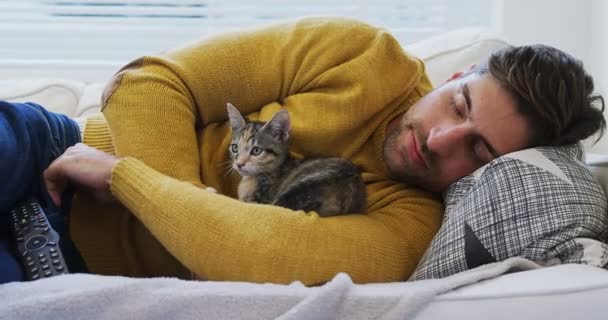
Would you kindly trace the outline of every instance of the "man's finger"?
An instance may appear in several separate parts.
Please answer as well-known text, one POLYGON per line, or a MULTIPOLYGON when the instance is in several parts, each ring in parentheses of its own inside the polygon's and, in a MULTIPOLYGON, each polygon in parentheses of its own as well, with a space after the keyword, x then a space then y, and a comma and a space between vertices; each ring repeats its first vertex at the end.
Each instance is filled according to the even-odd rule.
POLYGON ((44 172, 44 182, 46 186, 48 192, 52 200, 57 207, 61 207, 61 196, 65 190, 66 186, 68 182, 66 177, 61 169, 61 156, 51 164, 44 172))

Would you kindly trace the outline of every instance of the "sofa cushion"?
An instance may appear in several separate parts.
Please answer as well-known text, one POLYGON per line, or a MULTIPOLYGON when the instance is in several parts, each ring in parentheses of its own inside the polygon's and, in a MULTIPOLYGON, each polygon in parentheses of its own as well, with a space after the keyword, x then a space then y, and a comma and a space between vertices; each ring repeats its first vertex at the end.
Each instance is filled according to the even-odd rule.
POLYGON ((482 28, 471 27, 459 29, 443 33, 411 44, 405 43, 403 44, 406 51, 422 59, 425 63, 427 73, 433 85, 437 86, 446 81, 454 72, 464 71, 474 65, 483 61, 494 51, 509 45, 504 39, 486 29, 482 28))
POLYGON ((512 153, 496 159, 470 175, 461 179, 450 186, 445 195, 445 214, 442 226, 432 242, 411 279, 440 278, 490 262, 501 261, 514 256, 521 256, 542 264, 565 263, 587 263, 602 266, 608 264, 608 247, 603 242, 607 240, 608 220, 606 197, 602 188, 581 161, 582 149, 580 145, 561 147, 540 147, 512 153))
POLYGON ((605 302, 608 295, 608 271, 597 268, 579 264, 565 264, 557 266, 507 274, 497 278, 466 286, 437 297, 433 302, 423 307, 421 311, 416 315, 416 320, 440 319, 464 319, 469 320, 484 319, 502 320, 525 319, 569 320, 583 317, 587 319, 606 319, 605 302))
POLYGON ((63 113, 71 116, 75 114, 83 89, 86 86, 80 82, 71 80, 51 78, 36 78, 34 79, 6 80, 0 81, 0 100, 6 100, 12 102, 34 102, 42 105, 55 112, 63 113))
POLYGON ((78 117, 92 114, 99 113, 101 92, 103 85, 102 83, 94 83, 88 84, 80 81, 56 78, 34 78, 32 79, 6 80, 0 80, 0 100, 4 100, 12 102, 33 102, 44 106, 51 111, 61 113, 73 117, 78 117))

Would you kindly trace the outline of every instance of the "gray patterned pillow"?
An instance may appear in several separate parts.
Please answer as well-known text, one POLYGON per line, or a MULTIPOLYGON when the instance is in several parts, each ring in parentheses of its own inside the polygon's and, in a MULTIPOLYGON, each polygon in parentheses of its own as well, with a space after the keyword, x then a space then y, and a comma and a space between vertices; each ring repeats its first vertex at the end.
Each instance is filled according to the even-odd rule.
POLYGON ((605 243, 608 227, 607 201, 603 190, 580 159, 583 153, 580 144, 563 147, 539 147, 516 152, 500 157, 450 186, 444 197, 446 213, 441 227, 410 280, 440 278, 487 263, 504 260, 513 256, 521 256, 542 264, 578 262, 603 266, 608 264, 608 247, 605 243))

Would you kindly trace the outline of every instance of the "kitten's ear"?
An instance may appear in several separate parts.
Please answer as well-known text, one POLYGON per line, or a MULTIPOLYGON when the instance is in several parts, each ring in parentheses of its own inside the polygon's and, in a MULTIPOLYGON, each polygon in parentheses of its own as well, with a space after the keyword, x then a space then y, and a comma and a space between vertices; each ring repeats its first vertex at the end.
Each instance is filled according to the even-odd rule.
POLYGON ((240 113, 237 108, 232 105, 231 103, 227 103, 227 109, 231 126, 233 131, 236 131, 242 129, 245 125, 246 123, 244 118, 240 113))
POLYGON ((288 111, 283 108, 274 115, 271 120, 266 123, 261 130, 269 132, 274 136, 278 137, 284 142, 289 139, 289 133, 291 125, 290 117, 288 111))

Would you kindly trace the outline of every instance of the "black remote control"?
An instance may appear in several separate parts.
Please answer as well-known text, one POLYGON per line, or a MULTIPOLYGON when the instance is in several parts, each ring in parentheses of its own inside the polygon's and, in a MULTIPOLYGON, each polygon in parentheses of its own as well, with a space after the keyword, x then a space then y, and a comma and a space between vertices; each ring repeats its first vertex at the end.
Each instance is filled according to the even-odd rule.
POLYGON ((17 253, 24 267, 27 280, 36 280, 42 278, 68 273, 68 269, 59 246, 60 235, 51 227, 43 210, 36 200, 28 200, 14 207, 10 211, 10 216, 12 220, 12 230, 16 244, 17 253))

